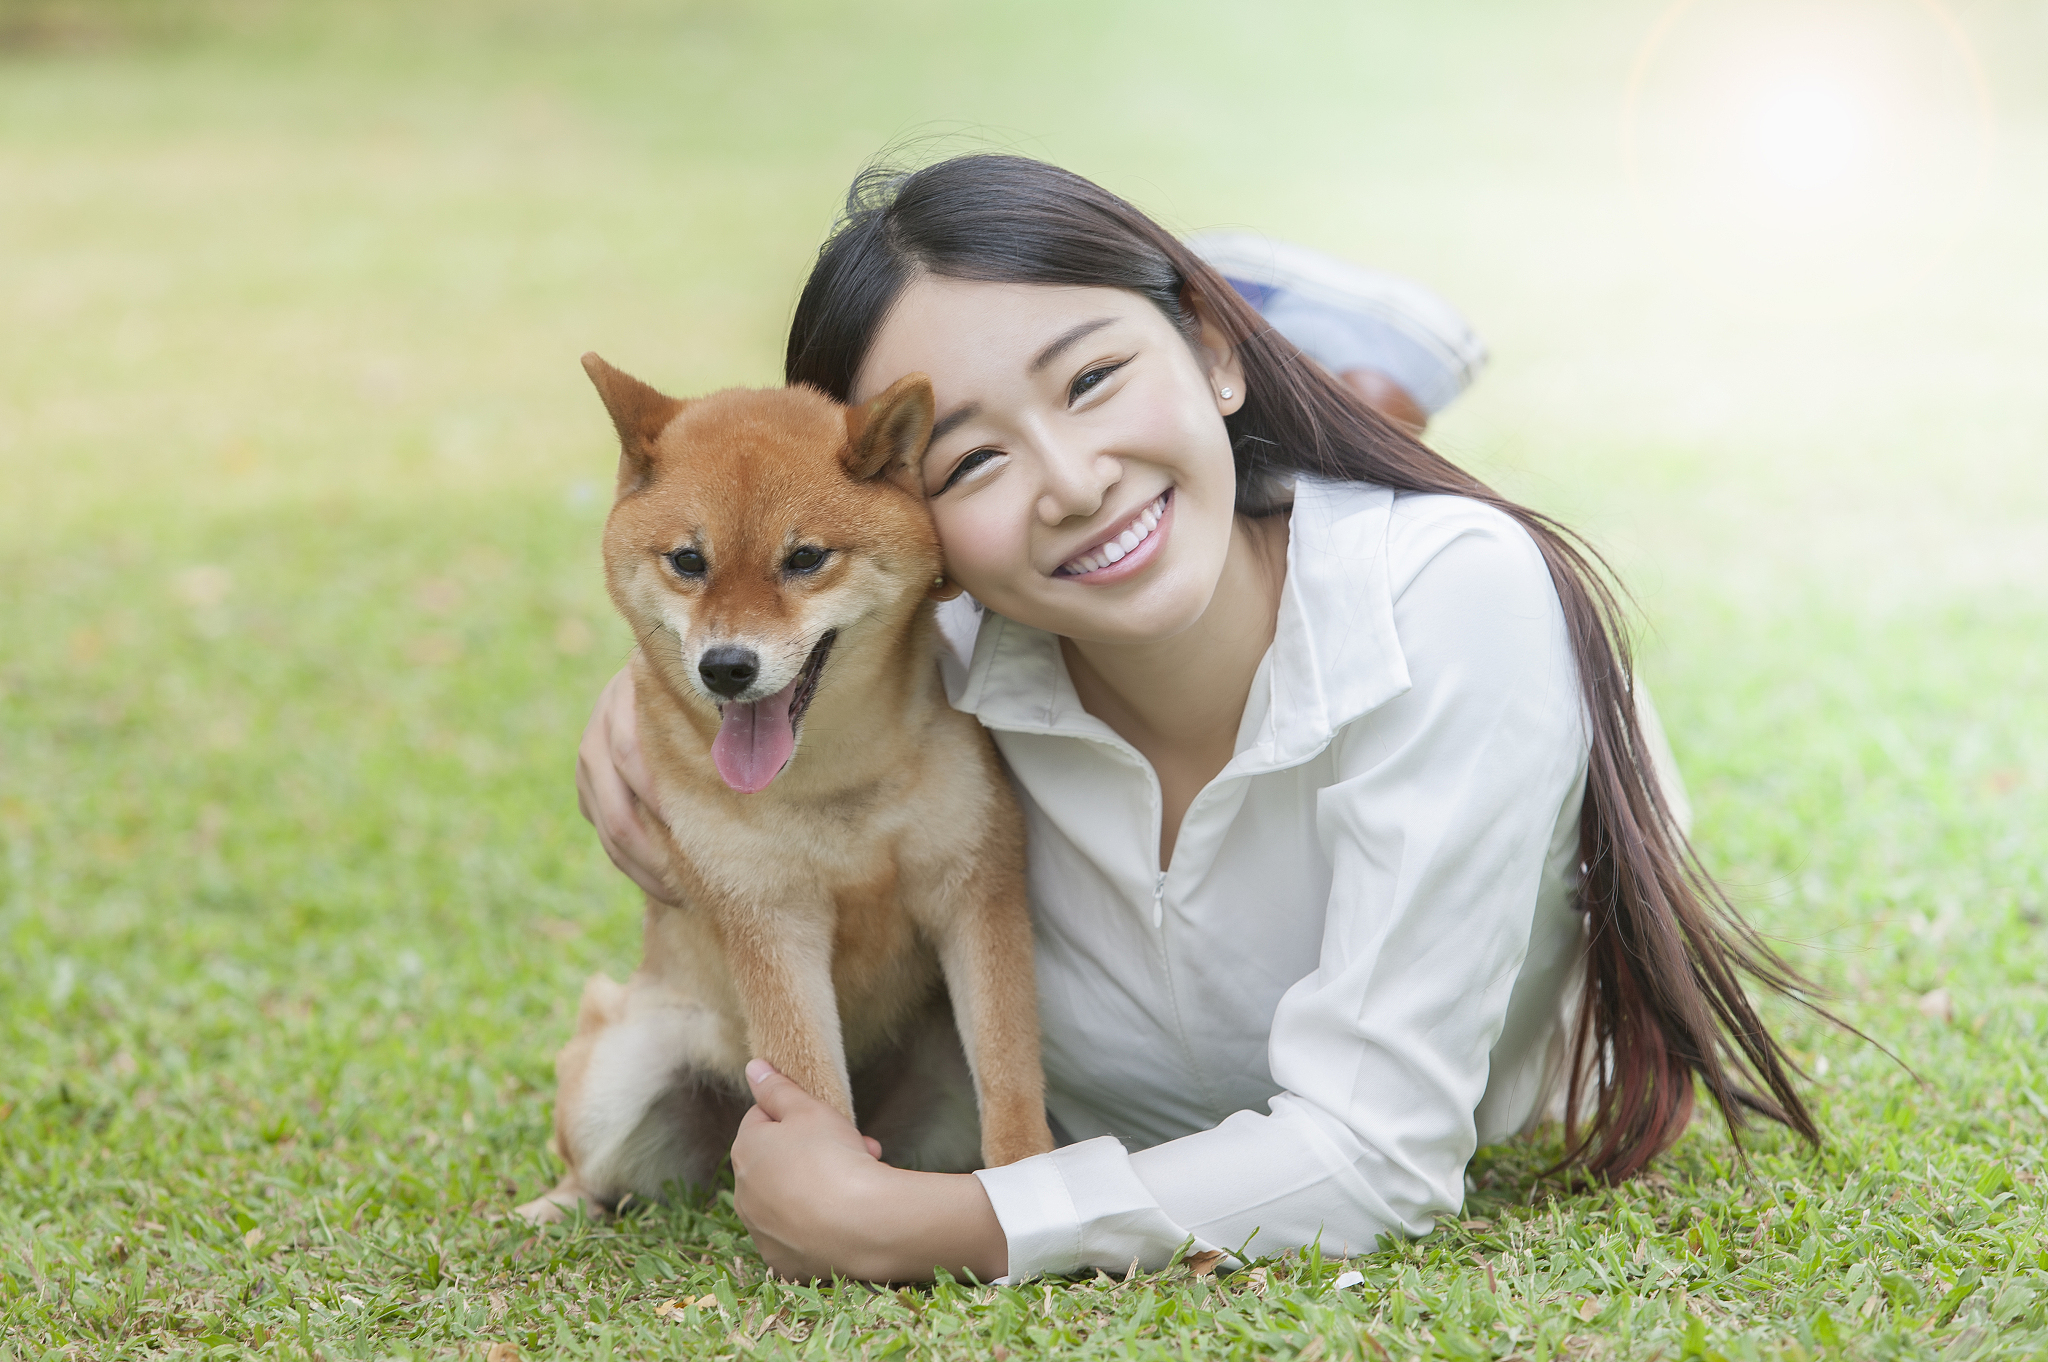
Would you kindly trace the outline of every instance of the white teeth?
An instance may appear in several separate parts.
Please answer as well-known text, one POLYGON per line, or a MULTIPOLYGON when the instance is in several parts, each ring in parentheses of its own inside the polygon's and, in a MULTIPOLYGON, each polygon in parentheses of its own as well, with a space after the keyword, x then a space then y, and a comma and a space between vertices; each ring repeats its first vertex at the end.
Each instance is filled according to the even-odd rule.
POLYGON ((1071 559, 1059 569, 1061 575, 1082 576, 1117 562, 1141 545, 1156 528, 1163 513, 1165 498, 1164 493, 1141 513, 1120 536, 1107 542, 1088 554, 1071 559))

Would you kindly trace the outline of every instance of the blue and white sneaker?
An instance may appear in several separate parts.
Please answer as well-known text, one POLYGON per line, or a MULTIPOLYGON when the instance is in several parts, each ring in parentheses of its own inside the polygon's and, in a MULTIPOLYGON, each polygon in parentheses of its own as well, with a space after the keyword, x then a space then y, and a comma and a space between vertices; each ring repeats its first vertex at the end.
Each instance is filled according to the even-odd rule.
POLYGON ((1465 318, 1440 296, 1412 280, 1352 264, 1306 247, 1247 232, 1207 232, 1188 237, 1187 244, 1226 279, 1277 330, 1334 375, 1358 368, 1379 371, 1397 384, 1432 417, 1472 384, 1487 358, 1486 348, 1465 318))

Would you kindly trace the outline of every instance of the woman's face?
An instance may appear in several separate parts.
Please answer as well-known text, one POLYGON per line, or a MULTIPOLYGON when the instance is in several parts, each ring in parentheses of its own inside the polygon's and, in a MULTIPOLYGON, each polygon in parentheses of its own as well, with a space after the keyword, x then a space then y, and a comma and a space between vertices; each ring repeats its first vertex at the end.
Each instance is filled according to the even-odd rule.
POLYGON ((1205 327, 1200 352, 1145 298, 1122 290, 953 280, 926 276, 910 283, 882 327, 856 380, 853 400, 863 403, 907 373, 922 371, 932 378, 939 416, 922 470, 949 576, 985 605, 1011 619, 1085 642, 1138 643, 1168 638, 1191 626, 1207 608, 1223 569, 1234 515, 1234 467, 1223 417, 1243 403, 1242 377, 1214 329, 1205 327))

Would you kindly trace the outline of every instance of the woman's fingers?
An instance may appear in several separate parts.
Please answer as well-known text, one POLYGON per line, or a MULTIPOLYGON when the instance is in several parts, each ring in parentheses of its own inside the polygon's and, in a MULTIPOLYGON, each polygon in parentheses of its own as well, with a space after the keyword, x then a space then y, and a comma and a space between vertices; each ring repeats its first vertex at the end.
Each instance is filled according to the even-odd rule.
POLYGON ((746 1066, 746 1076, 756 1104, 743 1119, 742 1128, 758 1113, 761 1120, 774 1123, 797 1121, 808 1127, 807 1138, 816 1138, 851 1148, 861 1148, 871 1158, 880 1159, 881 1147, 878 1141, 858 1134, 850 1122, 833 1107, 815 1098, 765 1060, 756 1058, 746 1066))
POLYGON ((600 706, 608 711, 607 731, 614 767, 638 800, 645 802, 651 794, 652 785, 637 738, 637 714, 633 677, 630 667, 624 667, 614 676, 600 696, 600 706))
POLYGON ((597 831, 607 855, 620 870, 657 901, 670 902, 670 891, 661 878, 666 865, 665 848, 648 828, 642 794, 651 787, 638 742, 631 670, 623 669, 604 687, 579 745, 576 778, 580 810, 597 831))
POLYGON ((756 1106, 769 1120, 779 1122, 797 1109, 790 1092, 802 1097, 802 1090, 780 1073, 767 1060, 755 1058, 745 1066, 745 1075, 756 1106))
POLYGON ((802 1280, 838 1271, 856 1271, 865 1257, 865 1237, 873 1232, 873 1207, 887 1196, 878 1194, 876 1179, 902 1176, 876 1162, 879 1145, 861 1136, 837 1109, 816 1099, 765 1060, 750 1061, 745 1075, 756 1103, 743 1117, 732 1147, 735 1208, 766 1262, 779 1273, 802 1280))
POLYGON ((838 1112, 814 1098, 792 1080, 778 1071, 767 1060, 756 1058, 746 1065, 746 1076, 757 1106, 766 1113, 769 1119, 779 1122, 799 1116, 815 1116, 822 1113, 834 1119, 842 1119, 838 1112))

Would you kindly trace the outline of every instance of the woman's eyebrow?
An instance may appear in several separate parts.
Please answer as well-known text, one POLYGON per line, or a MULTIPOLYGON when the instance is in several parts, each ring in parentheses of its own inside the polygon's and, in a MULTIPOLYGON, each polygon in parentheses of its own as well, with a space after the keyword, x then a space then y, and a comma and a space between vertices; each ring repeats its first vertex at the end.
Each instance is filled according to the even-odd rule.
POLYGON ((1098 330, 1114 323, 1118 319, 1114 317, 1104 317, 1080 323, 1071 328, 1053 341, 1036 355, 1029 368, 1029 372, 1036 373, 1044 369, 1069 347, 1098 330))
MULTIPOLYGON (((1038 373, 1059 357, 1066 349, 1095 332, 1119 320, 1114 317, 1103 317, 1079 323, 1062 334, 1036 355, 1029 367, 1029 372, 1038 373)), ((935 441, 945 436, 979 414, 981 409, 979 403, 968 403, 939 418, 934 425, 930 440, 935 441)))
POLYGON ((978 414, 980 410, 980 404, 971 402, 958 408, 937 420, 928 439, 935 442, 978 414))

